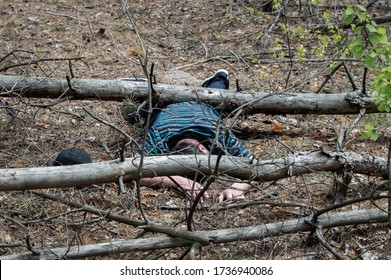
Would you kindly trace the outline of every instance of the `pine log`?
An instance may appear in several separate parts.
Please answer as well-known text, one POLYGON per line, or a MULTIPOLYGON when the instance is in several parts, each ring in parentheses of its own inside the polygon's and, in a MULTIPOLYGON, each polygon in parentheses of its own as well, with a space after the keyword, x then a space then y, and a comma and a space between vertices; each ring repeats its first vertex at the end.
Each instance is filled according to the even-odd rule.
MULTIPOLYGON (((353 173, 359 173, 387 178, 387 163, 384 158, 350 152, 318 152, 292 154, 282 158, 271 160, 255 160, 251 162, 240 158, 223 156, 219 163, 218 174, 245 180, 271 181, 301 174, 319 171, 336 171, 341 170, 348 164, 351 168, 353 173)), ((122 162, 117 160, 105 162, 77 165, 28 168, 0 169, 0 191, 4 191, 53 188, 63 188, 105 183, 118 181, 121 175, 126 182, 138 178, 140 158, 129 158, 122 162)), ((155 156, 145 157, 142 172, 142 177, 166 176, 174 175, 193 176, 196 171, 206 175, 213 175, 218 157, 205 155, 196 156, 184 155, 175 156, 155 156)))
MULTIPOLYGON (((368 96, 364 96, 358 92, 327 94, 301 93, 271 93, 259 92, 253 93, 245 91, 237 92, 238 91, 162 84, 152 85, 160 97, 160 102, 164 105, 171 103, 195 100, 201 101, 229 112, 243 105, 246 114, 264 113, 269 114, 358 114, 362 108, 368 113, 379 113, 378 109, 372 98, 368 96)), ((121 101, 127 97, 131 96, 137 100, 143 100, 147 99, 148 86, 147 82, 134 82, 114 80, 92 80, 73 79, 68 82, 66 79, 37 77, 28 77, 0 75, 0 96, 19 96, 29 98, 52 98, 57 99, 64 98, 76 100, 91 99, 121 101)))
MULTIPOLYGON (((134 251, 141 251, 189 246, 195 242, 189 240, 173 237, 153 237, 149 238, 144 238, 128 240, 113 241, 106 243, 58 248, 39 250, 39 254, 35 255, 31 252, 13 255, 0 256, 0 260, 28 260, 71 259, 76 259, 106 255, 112 255, 117 256, 117 254, 134 251)), ((207 236, 213 244, 225 243, 229 242, 254 240, 271 237, 283 234, 288 234, 300 232, 307 232, 315 229, 307 221, 312 220, 307 217, 274 223, 251 226, 239 228, 233 228, 204 231, 199 231, 191 232, 195 235, 207 236)), ((325 228, 329 228, 339 226, 355 225, 369 223, 386 222, 388 217, 386 210, 376 209, 367 209, 355 210, 347 212, 331 213, 329 212, 321 215, 318 219, 316 225, 325 228)))

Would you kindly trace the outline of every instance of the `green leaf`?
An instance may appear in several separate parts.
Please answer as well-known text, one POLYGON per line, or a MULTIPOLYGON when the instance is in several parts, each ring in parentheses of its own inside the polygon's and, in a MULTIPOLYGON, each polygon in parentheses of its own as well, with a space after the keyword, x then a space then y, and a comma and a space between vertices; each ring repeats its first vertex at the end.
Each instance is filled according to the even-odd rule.
POLYGON ((349 25, 354 21, 354 16, 352 15, 348 15, 345 20, 346 24, 349 25))
POLYGON ((385 28, 381 27, 380 26, 377 30, 377 33, 381 35, 386 35, 387 31, 385 28))
POLYGON ((386 84, 383 90, 383 94, 390 95, 391 95, 391 84, 386 84))
POLYGON ((358 12, 357 15, 360 20, 363 21, 366 19, 366 13, 362 11, 360 12, 358 12))
POLYGON ((360 11, 365 12, 366 12, 366 7, 358 4, 357 7, 358 7, 360 11))
POLYGON ((371 140, 376 141, 378 140, 379 136, 375 133, 371 133, 370 138, 371 140))
POLYGON ((367 57, 366 55, 365 61, 366 62, 364 62, 367 68, 371 68, 373 67, 375 63, 375 59, 370 55, 368 55, 367 57))
POLYGON ((359 36, 360 36, 362 31, 362 27, 356 27, 354 30, 355 33, 359 36))
POLYGON ((352 15, 353 13, 353 5, 351 4, 349 4, 345 10, 344 13, 346 16, 352 15))
POLYGON ((357 58, 361 58, 363 56, 364 52, 361 48, 360 50, 356 50, 354 54, 354 57, 357 58))
POLYGON ((377 107, 377 109, 381 112, 385 112, 386 111, 385 106, 385 104, 384 103, 380 103, 377 107))
POLYGON ((366 27, 369 32, 373 32, 373 33, 377 32, 377 30, 375 26, 371 24, 367 23, 369 24, 366 24, 366 27))
POLYGON ((357 40, 356 38, 353 42, 353 46, 360 46, 362 48, 363 43, 362 40, 357 38, 357 40))
POLYGON ((388 68, 383 68, 382 71, 382 75, 385 79, 390 80, 391 80, 391 68, 386 67, 388 68))
POLYGON ((376 45, 379 40, 379 36, 376 34, 371 34, 370 36, 369 34, 369 38, 368 36, 370 42, 374 45, 376 45))
POLYGON ((369 129, 363 133, 362 138, 363 140, 370 139, 374 141, 377 141, 378 140, 378 136, 374 127, 372 126, 370 126, 366 129, 369 129))
POLYGON ((388 43, 388 39, 386 34, 379 34, 379 41, 384 44, 387 44, 388 43))

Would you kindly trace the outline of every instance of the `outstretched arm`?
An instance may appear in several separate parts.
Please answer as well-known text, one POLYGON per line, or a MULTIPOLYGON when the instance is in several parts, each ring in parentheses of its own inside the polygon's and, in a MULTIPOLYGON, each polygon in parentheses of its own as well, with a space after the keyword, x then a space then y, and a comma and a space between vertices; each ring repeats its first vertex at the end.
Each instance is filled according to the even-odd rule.
MULTIPOLYGON (((179 187, 183 189, 188 194, 192 197, 195 198, 202 189, 202 185, 195 181, 186 178, 181 176, 169 176, 171 177, 163 176, 158 176, 156 177, 146 178, 142 178, 140 182, 142 184, 141 185, 149 187, 155 185, 160 185, 163 187, 169 187, 167 188, 175 187, 173 188, 179 187)), ((203 197, 207 198, 209 197, 207 193, 205 193, 203 197)))

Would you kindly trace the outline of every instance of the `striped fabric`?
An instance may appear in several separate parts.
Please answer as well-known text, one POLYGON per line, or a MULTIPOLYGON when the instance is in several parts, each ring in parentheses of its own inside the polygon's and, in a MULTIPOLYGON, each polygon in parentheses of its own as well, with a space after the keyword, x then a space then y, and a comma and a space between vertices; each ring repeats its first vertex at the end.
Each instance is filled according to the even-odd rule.
POLYGON ((146 154, 152 154, 156 155, 161 154, 168 154, 179 139, 188 138, 195 139, 203 143, 211 152, 211 154, 217 154, 220 148, 228 155, 251 158, 251 154, 233 134, 227 128, 221 118, 220 114, 212 107, 203 103, 191 102, 183 102, 168 105, 153 117, 148 133, 146 143, 146 154))

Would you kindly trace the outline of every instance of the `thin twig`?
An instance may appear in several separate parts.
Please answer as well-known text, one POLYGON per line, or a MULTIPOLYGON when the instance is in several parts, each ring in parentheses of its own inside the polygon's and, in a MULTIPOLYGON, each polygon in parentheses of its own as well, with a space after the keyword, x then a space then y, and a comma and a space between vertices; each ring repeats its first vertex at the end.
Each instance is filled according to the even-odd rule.
POLYGON ((283 13, 285 9, 289 2, 289 0, 285 0, 285 1, 282 5, 282 7, 278 10, 277 15, 274 21, 270 27, 265 33, 264 37, 264 41, 263 48, 266 49, 268 44, 270 40, 268 40, 270 37, 271 32, 275 29, 276 26, 279 21, 280 17, 283 16, 283 13))
POLYGON ((356 91, 358 88, 354 82, 354 80, 351 74, 350 73, 349 69, 347 67, 345 62, 342 62, 343 65, 346 73, 350 82, 352 86, 353 91, 356 91))
POLYGON ((69 61, 74 60, 76 61, 84 59, 84 57, 76 57, 74 58, 46 58, 38 59, 22 63, 20 63, 3 67, 4 68, 0 68, 0 72, 3 72, 13 68, 16 68, 22 66, 37 65, 41 62, 56 61, 69 61))
POLYGON ((324 87, 326 84, 332 77, 336 72, 342 65, 342 63, 339 63, 336 67, 335 66, 329 74, 327 74, 325 79, 318 89, 318 90, 315 91, 315 93, 320 93, 320 92, 324 87))
POLYGON ((326 241, 323 235, 322 228, 322 226, 316 226, 316 235, 321 244, 330 252, 333 254, 336 259, 340 260, 344 260, 347 259, 338 254, 334 248, 326 241))
POLYGON ((142 220, 138 220, 134 219, 104 210, 96 208, 92 206, 75 202, 59 197, 47 193, 43 193, 34 191, 32 193, 35 195, 55 201, 71 207, 77 208, 104 218, 110 220, 140 228, 150 232, 157 232, 166 234, 170 236, 179 237, 185 239, 191 240, 203 244, 209 244, 209 239, 207 235, 202 233, 194 233, 163 225, 146 222, 142 220))
POLYGON ((367 78, 368 68, 366 67, 364 67, 363 79, 362 84, 362 94, 363 96, 367 96, 366 85, 367 78))
POLYGON ((325 213, 336 209, 341 208, 345 206, 354 204, 360 202, 367 201, 371 201, 380 199, 389 198, 389 196, 387 195, 379 195, 371 194, 370 196, 358 198, 346 201, 341 203, 337 205, 333 205, 319 210, 314 213, 313 218, 314 223, 316 223, 319 216, 325 213))
POLYGON ((291 42, 289 33, 289 29, 286 33, 285 31, 286 35, 288 48, 289 64, 289 70, 285 80, 285 87, 283 88, 287 88, 289 83, 290 78, 292 73, 293 67, 293 62, 292 58, 293 56, 291 48, 291 42))
POLYGON ((86 113, 96 120, 106 125, 122 134, 124 136, 125 136, 128 141, 137 144, 137 141, 123 130, 119 128, 113 124, 97 116, 89 110, 87 108, 83 108, 86 113))
POLYGON ((208 178, 206 183, 202 190, 199 192, 190 208, 188 217, 187 222, 187 227, 189 231, 192 231, 192 227, 193 217, 194 213, 199 202, 212 183, 213 183, 218 176, 219 163, 224 152, 220 151, 216 160, 216 162, 214 170, 214 174, 208 178))
MULTIPOLYGON (((148 128, 149 126, 152 113, 152 99, 153 89, 152 84, 153 70, 154 66, 152 63, 150 72, 148 72, 148 53, 146 49, 136 26, 130 14, 129 10, 128 1, 122 0, 122 8, 123 12, 126 16, 136 35, 138 41, 143 53, 143 57, 139 56, 139 60, 143 69, 144 73, 148 80, 148 108, 148 112, 144 126, 144 127, 148 128)), ((144 161, 144 157, 146 140, 148 132, 148 129, 145 129, 140 149, 140 160, 138 170, 138 177, 136 181, 137 197, 138 202, 140 211, 145 222, 148 223, 148 219, 142 204, 141 197, 140 183, 141 183, 143 165, 144 161)))
POLYGON ((391 141, 390 139, 389 147, 387 164, 388 178, 388 194, 389 198, 388 203, 389 227, 391 230, 391 141))

